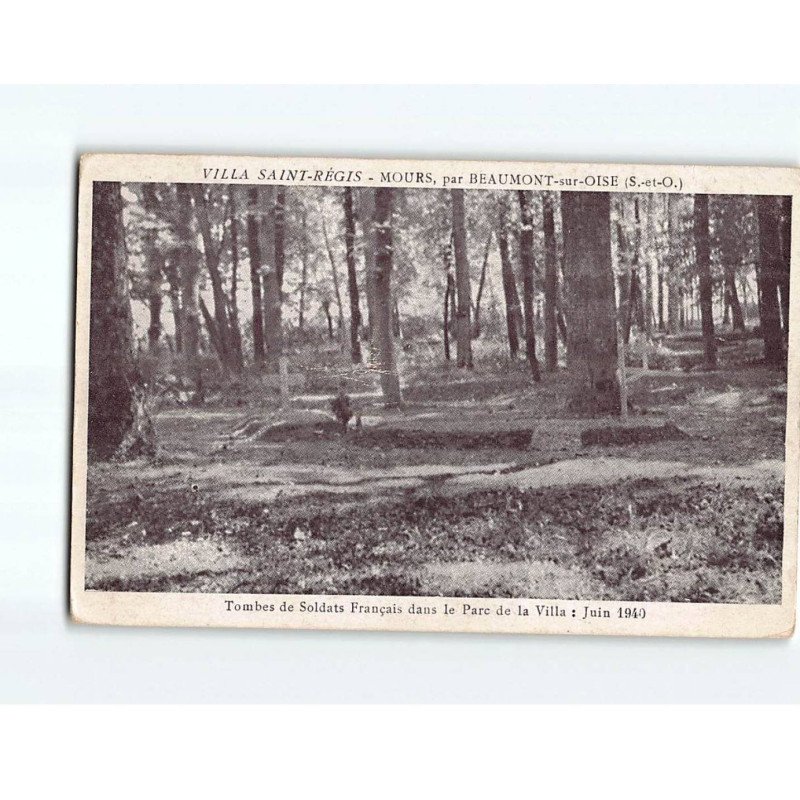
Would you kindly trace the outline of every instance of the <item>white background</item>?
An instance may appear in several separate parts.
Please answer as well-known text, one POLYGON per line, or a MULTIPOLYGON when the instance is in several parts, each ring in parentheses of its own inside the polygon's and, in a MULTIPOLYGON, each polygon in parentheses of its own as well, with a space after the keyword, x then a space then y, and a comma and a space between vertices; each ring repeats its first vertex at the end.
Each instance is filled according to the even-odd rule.
POLYGON ((800 701, 800 641, 691 640, 88 628, 73 625, 66 619, 75 229, 75 183, 78 154, 89 151, 196 152, 265 155, 329 155, 781 165, 800 164, 800 88, 741 87, 605 88, 571 86, 548 88, 441 88, 417 87, 159 88, 0 88, 0 253, 0 514, 0 701, 101 702, 280 702, 284 701, 485 702, 761 702, 800 701))

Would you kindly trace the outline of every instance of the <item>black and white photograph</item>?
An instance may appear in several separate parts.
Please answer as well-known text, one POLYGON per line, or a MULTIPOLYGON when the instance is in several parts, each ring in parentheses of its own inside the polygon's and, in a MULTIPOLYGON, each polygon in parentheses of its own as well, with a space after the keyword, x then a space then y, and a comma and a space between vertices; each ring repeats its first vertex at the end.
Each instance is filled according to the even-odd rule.
MULTIPOLYGON (((679 192, 675 173, 622 187, 614 177, 565 178, 496 164, 444 179, 421 164, 377 170, 374 179, 358 168, 203 168, 201 182, 92 181, 87 385, 86 450, 84 588, 87 592, 224 594, 226 610, 252 609, 236 596, 315 596, 300 609, 336 614, 338 595, 352 598, 341 611, 384 617, 442 614, 426 597, 582 601, 574 607, 535 605, 537 616, 607 617, 601 602, 773 605, 782 603, 792 196, 785 194, 679 192), (402 607, 385 598, 419 598, 402 607)), ((468 601, 453 605, 465 617, 489 613, 468 601)), ((625 606, 615 614, 646 615, 646 606, 625 606)))

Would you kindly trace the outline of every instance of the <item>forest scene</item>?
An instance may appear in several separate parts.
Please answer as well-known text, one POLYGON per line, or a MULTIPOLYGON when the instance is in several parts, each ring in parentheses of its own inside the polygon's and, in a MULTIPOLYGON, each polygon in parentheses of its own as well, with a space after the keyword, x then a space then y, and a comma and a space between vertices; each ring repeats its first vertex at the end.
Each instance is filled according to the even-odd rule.
POLYGON ((791 205, 790 197, 684 194, 94 182, 92 205, 86 560, 86 588, 113 591, 495 597, 771 604, 781 600, 791 205))

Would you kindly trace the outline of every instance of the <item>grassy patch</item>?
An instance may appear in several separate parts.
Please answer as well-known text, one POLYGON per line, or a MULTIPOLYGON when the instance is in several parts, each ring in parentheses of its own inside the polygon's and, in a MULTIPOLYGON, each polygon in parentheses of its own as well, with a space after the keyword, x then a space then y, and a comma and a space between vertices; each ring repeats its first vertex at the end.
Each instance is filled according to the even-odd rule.
POLYGON ((630 481, 611 487, 576 486, 538 490, 502 489, 446 497, 427 490, 357 502, 321 495, 305 498, 301 504, 280 500, 271 504, 221 503, 188 490, 153 492, 148 498, 94 497, 88 521, 87 544, 90 562, 139 557, 151 546, 172 541, 218 543, 239 560, 227 568, 223 559, 211 570, 199 561, 122 570, 124 577, 112 577, 108 570, 88 571, 89 588, 146 591, 201 591, 285 593, 484 596, 718 602, 779 602, 782 529, 782 490, 776 485, 767 491, 683 479, 658 481, 630 481))

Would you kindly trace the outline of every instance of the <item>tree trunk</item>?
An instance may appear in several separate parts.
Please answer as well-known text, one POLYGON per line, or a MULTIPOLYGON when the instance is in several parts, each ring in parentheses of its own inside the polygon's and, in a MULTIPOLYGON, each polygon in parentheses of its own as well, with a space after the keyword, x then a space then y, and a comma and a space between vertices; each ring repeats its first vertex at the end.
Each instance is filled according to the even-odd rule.
POLYGON ((284 219, 285 187, 261 186, 261 218, 260 222, 262 263, 262 280, 264 299, 264 333, 265 361, 268 372, 278 373, 279 360, 283 352, 282 319, 282 289, 284 258, 284 219))
POLYGON ((326 317, 327 327, 329 340, 333 341, 334 337, 334 330, 332 317, 330 311, 330 300, 326 299, 322 301, 322 307, 326 317))
POLYGON ((790 308, 790 297, 789 293, 790 283, 791 239, 791 207, 792 201, 791 197, 786 196, 779 198, 780 222, 780 241, 781 263, 782 268, 779 280, 779 290, 784 338, 788 340, 789 332, 790 308))
MULTIPOLYGON (((657 234, 656 221, 655 195, 650 195, 647 204, 647 235, 644 243, 646 247, 645 259, 645 285, 643 314, 644 312, 644 331, 647 345, 652 341, 652 328, 654 315, 653 310, 653 280, 658 271, 658 260, 656 246, 656 238, 657 234)), ((647 347, 644 352, 647 353, 647 347)))
POLYGON ((449 362, 451 360, 450 347, 450 320, 449 313, 451 301, 451 296, 454 291, 454 280, 451 272, 449 270, 447 273, 443 307, 443 335, 444 353, 445 361, 449 362))
POLYGON ((457 367, 462 368, 472 369, 473 365, 471 343, 471 290, 465 224, 464 197, 464 190, 454 188, 451 193, 453 224, 453 241, 457 303, 456 325, 457 341, 457 367))
POLYGON ((359 292, 356 273, 355 244, 355 221, 352 191, 351 187, 345 187, 343 195, 345 226, 345 246, 348 277, 348 290, 350 310, 350 329, 351 357, 353 364, 360 364, 362 360, 360 341, 361 316, 359 305, 359 292))
POLYGON ((175 352, 180 355, 183 351, 184 328, 185 330, 181 296, 181 284, 179 270, 176 264, 177 260, 177 253, 172 253, 169 257, 165 259, 164 270, 169 286, 169 290, 170 303, 175 331, 175 352))
POLYGON ((399 406, 402 402, 399 377, 396 363, 394 339, 392 332, 392 303, 391 280, 393 262, 392 219, 393 191, 389 188, 377 188, 375 192, 374 219, 375 237, 375 315, 377 352, 376 365, 380 372, 381 383, 385 405, 390 406, 399 406))
POLYGON ((255 365, 262 365, 265 357, 263 311, 261 287, 261 277, 262 257, 260 241, 261 237, 259 221, 259 187, 252 187, 249 191, 249 205, 247 217, 247 235, 250 266, 251 292, 253 310, 252 325, 252 333, 255 365))
POLYGON ((154 432, 144 406, 144 393, 133 351, 133 330, 122 217, 122 200, 119 182, 95 182, 93 186, 91 272, 88 422, 88 450, 94 457, 102 459, 154 454, 155 449, 154 432))
POLYGON ((153 355, 158 355, 161 335, 161 321, 162 299, 160 283, 150 283, 148 294, 148 306, 150 317, 150 322, 148 328, 148 346, 149 352, 153 355))
POLYGON ((767 363, 773 365, 781 365, 784 359, 778 289, 783 267, 780 237, 780 220, 775 196, 758 196, 759 247, 759 271, 760 317, 761 331, 764 342, 764 358, 767 363))
POLYGON ((713 317, 713 285, 711 273, 709 233, 709 199, 707 194, 699 194, 694 196, 694 230, 697 267, 699 278, 699 290, 702 332, 704 344, 705 362, 706 369, 714 369, 717 365, 717 354, 715 333, 713 317))
POLYGON ((364 260, 365 284, 365 290, 367 306, 367 336, 371 354, 375 349, 374 337, 375 325, 374 319, 375 295, 375 252, 374 229, 374 192, 370 189, 360 189, 359 194, 359 213, 362 229, 364 260))
POLYGON ((481 302, 484 289, 487 272, 488 260, 492 238, 492 232, 490 228, 484 253, 475 304, 475 311, 473 325, 473 338, 478 339, 481 334, 480 318, 481 302))
POLYGON ((668 219, 666 268, 667 272, 667 323, 666 327, 669 334, 676 334, 681 326, 680 318, 681 314, 680 279, 679 275, 680 267, 679 237, 680 229, 680 219, 678 203, 679 195, 671 194, 667 196, 667 213, 668 219))
POLYGON ((398 339, 402 338, 401 319, 399 307, 399 304, 396 298, 393 300, 392 319, 392 329, 394 337, 398 339))
POLYGON ((532 378, 536 383, 541 380, 540 371, 536 353, 534 310, 534 279, 535 265, 533 247, 533 232, 532 211, 527 191, 518 190, 517 194, 521 212, 520 247, 520 258, 522 267, 523 283, 523 296, 522 300, 525 331, 526 354, 532 378))
POLYGON ((558 366, 557 329, 558 275, 554 218, 554 200, 551 193, 547 192, 543 194, 543 218, 545 253, 544 311, 545 323, 545 369, 549 372, 556 371, 558 366))
MULTIPOLYGON (((165 259, 163 254, 157 247, 157 229, 153 226, 145 231, 143 247, 143 255, 146 261, 147 287, 147 302, 150 318, 148 329, 148 347, 150 354, 158 355, 162 330, 161 319, 163 300, 161 287, 164 279, 165 267, 165 259)), ((146 183, 141 185, 142 191, 142 203, 144 210, 153 215, 157 214, 160 205, 154 184, 146 183)))
POLYGON ((569 323, 568 336, 568 363, 573 382, 569 405, 574 410, 595 413, 619 413, 619 388, 617 378, 617 332, 613 274, 611 257, 610 198, 608 193, 563 192, 561 200, 564 241, 564 265, 565 291, 569 323))
POLYGON ((519 349, 519 340, 522 327, 522 315, 516 281, 510 253, 508 234, 507 208, 504 197, 499 201, 498 228, 498 238, 506 313, 507 333, 511 360, 516 359, 519 349))
POLYGON ((724 276, 726 292, 726 299, 730 311, 733 330, 743 332, 745 331, 745 326, 744 317, 736 286, 735 275, 735 268, 731 265, 726 265, 724 269, 724 276))
POLYGON ((625 303, 625 322, 623 332, 623 339, 626 347, 629 343, 633 320, 636 319, 638 328, 641 332, 644 327, 644 306, 640 274, 641 227, 639 199, 634 197, 634 237, 632 243, 628 243, 623 236, 625 247, 629 254, 630 264, 625 303))
POLYGON ((302 239, 300 248, 301 268, 301 277, 299 289, 298 324, 298 330, 302 333, 304 329, 305 308, 308 277, 308 242, 307 213, 305 205, 301 205, 302 220, 301 224, 302 234, 302 239))
POLYGON ((230 336, 226 302, 220 272, 220 245, 213 238, 208 212, 207 199, 204 185, 191 183, 190 187, 194 203, 194 211, 203 243, 204 257, 212 288, 214 311, 213 317, 216 329, 216 347, 223 369, 228 370, 234 365, 233 348, 230 336))
POLYGON ((340 287, 338 269, 335 258, 329 238, 324 213, 324 208, 321 204, 320 209, 323 237, 331 268, 333 286, 338 315, 338 328, 340 332, 344 327, 344 323, 343 308, 340 287))
POLYGON ((202 368, 200 360, 200 308, 199 285, 199 259, 191 224, 193 212, 190 185, 177 183, 179 257, 181 273, 184 326, 184 348, 189 376, 195 383, 195 394, 193 399, 194 403, 201 403, 204 398, 202 368))
POLYGON ((238 300, 239 243, 238 214, 235 198, 235 191, 231 187, 228 208, 230 219, 231 247, 231 285, 228 305, 231 330, 231 338, 233 346, 235 363, 237 371, 241 372, 243 365, 243 358, 241 332, 239 317, 238 300))

